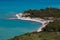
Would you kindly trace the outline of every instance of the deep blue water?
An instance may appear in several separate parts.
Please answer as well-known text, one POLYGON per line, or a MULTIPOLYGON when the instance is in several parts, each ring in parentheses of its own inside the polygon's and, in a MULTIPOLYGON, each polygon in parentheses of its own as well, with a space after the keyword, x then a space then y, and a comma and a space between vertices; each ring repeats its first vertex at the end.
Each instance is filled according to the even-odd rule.
POLYGON ((30 21, 18 20, 10 20, 0 19, 0 40, 6 40, 15 36, 16 36, 29 32, 31 32, 38 29, 41 25, 41 23, 34 22, 30 21))
POLYGON ((0 1, 0 40, 6 40, 15 36, 21 35, 28 32, 31 32, 38 29, 41 25, 41 23, 34 22, 30 21, 18 20, 9 20, 6 18, 12 18, 16 16, 14 15, 24 11, 25 10, 32 8, 31 9, 33 8, 34 10, 33 6, 29 6, 26 2, 24 3, 23 1, 19 2, 20 1, 16 2, 18 1, 0 1))

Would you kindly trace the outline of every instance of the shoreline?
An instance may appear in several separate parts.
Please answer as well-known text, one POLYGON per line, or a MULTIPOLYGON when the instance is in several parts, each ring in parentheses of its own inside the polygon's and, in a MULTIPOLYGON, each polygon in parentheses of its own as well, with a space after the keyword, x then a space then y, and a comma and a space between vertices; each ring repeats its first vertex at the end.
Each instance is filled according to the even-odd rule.
POLYGON ((33 21, 37 22, 42 23, 42 26, 35 31, 39 32, 43 30, 41 29, 44 28, 50 21, 49 20, 45 21, 44 19, 39 18, 35 18, 25 17, 21 17, 22 15, 21 16, 18 14, 16 14, 17 18, 17 19, 26 20, 33 21))
POLYGON ((15 19, 24 20, 33 21, 37 22, 42 23, 42 26, 37 29, 36 32, 38 32, 42 31, 42 27, 43 29, 50 21, 49 20, 45 21, 44 19, 39 18, 35 18, 25 17, 21 17, 22 15, 20 17, 20 14, 16 14, 16 17, 18 18, 9 18, 9 20, 15 19))

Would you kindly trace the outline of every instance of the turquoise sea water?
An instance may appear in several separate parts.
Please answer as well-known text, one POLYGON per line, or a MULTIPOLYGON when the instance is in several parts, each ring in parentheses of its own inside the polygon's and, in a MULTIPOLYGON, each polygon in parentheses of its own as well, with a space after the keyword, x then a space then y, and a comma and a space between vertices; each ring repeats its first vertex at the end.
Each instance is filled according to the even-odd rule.
POLYGON ((6 40, 15 36, 16 36, 29 32, 31 32, 38 29, 41 25, 41 23, 34 22, 30 21, 18 20, 10 20, 0 19, 0 40, 6 40))
POLYGON ((30 21, 18 20, 8 20, 7 18, 11 17, 12 18, 16 16, 14 15, 20 12, 24 12, 23 11, 29 8, 33 8, 29 6, 28 7, 24 5, 27 3, 21 2, 17 1, 19 2, 13 1, 0 1, 0 40, 6 40, 15 36, 18 36, 25 33, 30 32, 31 32, 38 29, 41 25, 41 23, 34 22, 30 21))

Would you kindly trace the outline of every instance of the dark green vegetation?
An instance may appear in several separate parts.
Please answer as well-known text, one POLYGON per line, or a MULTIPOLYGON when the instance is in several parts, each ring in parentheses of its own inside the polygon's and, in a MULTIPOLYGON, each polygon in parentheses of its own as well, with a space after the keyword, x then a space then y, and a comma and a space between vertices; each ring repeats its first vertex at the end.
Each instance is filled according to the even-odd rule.
POLYGON ((40 33, 34 32, 32 33, 28 33, 21 36, 17 36, 13 38, 9 39, 12 40, 60 40, 60 32, 42 32, 40 33))
MULTIPOLYGON (((36 32, 26 33, 26 34, 18 36, 15 37, 10 39, 11 40, 60 40, 60 9, 52 8, 45 8, 47 9, 36 10, 32 10, 24 11, 31 14, 28 16, 32 17, 38 17, 45 18, 45 20, 47 16, 47 18, 52 17, 53 17, 54 21, 55 22, 50 22, 46 27, 42 29, 42 32, 38 32, 40 33, 36 32), (40 12, 42 13, 39 13, 40 12)), ((29 15, 25 15, 27 16, 29 15)), ((52 18, 50 18, 50 19, 51 19, 52 18)))
POLYGON ((60 20, 54 20, 56 21, 49 23, 44 29, 43 27, 43 31, 51 32, 55 31, 53 32, 58 32, 56 31, 60 32, 60 20))
POLYGON ((54 8, 47 8, 45 9, 35 10, 31 10, 31 9, 27 11, 24 11, 24 13, 30 13, 30 15, 26 15, 26 16, 35 17, 44 17, 42 18, 47 17, 57 17, 55 18, 60 17, 60 9, 54 8))

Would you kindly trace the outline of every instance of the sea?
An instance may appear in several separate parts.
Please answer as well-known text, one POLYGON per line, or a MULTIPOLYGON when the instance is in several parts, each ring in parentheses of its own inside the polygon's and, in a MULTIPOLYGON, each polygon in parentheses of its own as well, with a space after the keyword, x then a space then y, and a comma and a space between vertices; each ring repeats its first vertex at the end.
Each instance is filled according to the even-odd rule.
POLYGON ((16 36, 22 35, 26 33, 31 32, 36 30, 40 27, 41 27, 42 24, 40 23, 31 21, 21 20, 15 19, 17 20, 10 20, 7 18, 16 18, 16 16, 15 15, 21 12, 25 12, 23 11, 30 9, 34 9, 33 5, 28 2, 22 1, 23 0, 17 1, 8 0, 10 1, 5 0, 7 1, 2 0, 4 1, 1 0, 0 3, 0 40, 7 40, 16 36), (27 3, 28 3, 28 4, 27 5, 27 3), (30 6, 29 7, 29 5, 30 5, 30 6))

